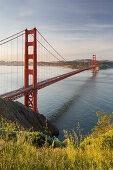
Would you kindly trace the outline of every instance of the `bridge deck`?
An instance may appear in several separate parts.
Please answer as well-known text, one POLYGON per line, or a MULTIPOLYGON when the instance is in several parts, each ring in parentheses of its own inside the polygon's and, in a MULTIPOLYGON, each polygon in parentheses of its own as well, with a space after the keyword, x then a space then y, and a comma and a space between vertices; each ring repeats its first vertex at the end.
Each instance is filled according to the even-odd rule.
MULTIPOLYGON (((55 83, 59 81, 74 75, 84 71, 92 69, 92 67, 90 67, 83 69, 79 69, 75 71, 74 71, 61 75, 48 79, 45 80, 37 83, 37 89, 39 90, 50 85, 55 83)), ((13 100, 17 99, 25 95, 25 94, 29 94, 30 93, 33 91, 33 85, 31 85, 27 87, 23 87, 13 91, 0 95, 0 98, 2 98, 6 100, 10 99, 13 100)))

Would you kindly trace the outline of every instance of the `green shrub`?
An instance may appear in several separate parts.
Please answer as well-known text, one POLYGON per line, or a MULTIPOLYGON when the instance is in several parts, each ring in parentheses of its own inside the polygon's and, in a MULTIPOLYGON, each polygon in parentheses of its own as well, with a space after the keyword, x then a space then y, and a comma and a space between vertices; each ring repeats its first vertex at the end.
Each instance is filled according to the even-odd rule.
POLYGON ((109 170, 113 169, 113 127, 111 123, 110 124, 111 117, 107 114, 101 112, 98 116, 98 124, 93 129, 91 134, 86 137, 82 142, 74 131, 69 135, 66 131, 66 139, 62 142, 57 140, 53 140, 48 136, 40 132, 33 132, 21 131, 17 129, 14 124, 2 122, 0 128, 0 169, 4 170, 21 169, 39 170, 48 169, 52 170, 59 169, 57 170, 68 169, 87 170, 91 169, 98 170, 109 169, 109 170))

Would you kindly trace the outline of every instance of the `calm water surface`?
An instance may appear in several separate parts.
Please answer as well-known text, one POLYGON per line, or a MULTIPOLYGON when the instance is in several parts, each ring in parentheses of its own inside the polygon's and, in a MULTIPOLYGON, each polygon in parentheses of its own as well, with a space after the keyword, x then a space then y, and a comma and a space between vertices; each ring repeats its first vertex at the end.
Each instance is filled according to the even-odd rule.
MULTIPOLYGON (((59 135, 59 139, 62 140, 64 135, 63 130, 65 129, 70 130, 77 127, 78 121, 80 124, 81 129, 83 129, 82 133, 85 134, 89 132, 93 128, 97 121, 96 112, 100 110, 106 112, 110 112, 110 114, 113 110, 113 69, 109 69, 107 70, 101 70, 95 75, 93 75, 91 71, 86 71, 56 83, 43 89, 39 90, 38 95, 38 106, 39 112, 46 116, 59 130, 60 134, 59 135)), ((14 74, 8 70, 10 70, 10 65, 7 69, 6 67, 8 66, 4 67, 3 67, 1 72, 0 73, 1 85, 0 89, 8 90, 7 89, 7 85, 9 90, 12 88, 13 89, 19 87, 23 85, 23 80, 22 76, 23 68, 21 67, 18 68, 18 77, 16 76, 17 66, 12 69, 15 74, 14 74), (5 75, 4 71, 9 71, 8 77, 3 76, 5 75), (10 79, 12 79, 14 83, 10 83, 9 78, 10 79), (9 81, 8 82, 4 87, 4 82, 5 82, 9 81)), ((47 67, 40 67, 40 70, 38 75, 38 79, 41 80, 46 79, 44 78, 49 78, 50 72, 55 76, 55 75, 65 73, 69 71, 73 71, 70 69, 63 69, 59 68, 59 72, 55 67, 51 68, 53 69, 51 72, 51 69, 47 67), (45 71, 46 69, 46 73, 45 75, 45 71)), ((23 98, 22 98, 18 100, 23 103, 23 98)))
POLYGON ((38 100, 38 105, 40 113, 42 113, 53 123, 54 123, 59 130, 60 134, 59 135, 59 139, 63 139, 64 134, 63 131, 65 129, 70 130, 77 127, 79 121, 81 129, 83 129, 82 134, 86 134, 96 125, 97 121, 97 119, 96 112, 100 110, 106 112, 110 112, 110 114, 113 110, 113 69, 109 69, 107 70, 100 70, 96 75, 92 75, 91 71, 87 71, 66 79, 39 91, 38 100))

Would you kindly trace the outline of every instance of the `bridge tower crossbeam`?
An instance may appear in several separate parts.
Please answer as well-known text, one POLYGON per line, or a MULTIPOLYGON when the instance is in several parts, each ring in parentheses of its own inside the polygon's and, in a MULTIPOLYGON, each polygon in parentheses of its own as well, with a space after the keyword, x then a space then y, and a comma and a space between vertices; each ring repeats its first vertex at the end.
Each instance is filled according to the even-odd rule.
POLYGON ((25 62, 24 69, 24 88, 28 87, 30 85, 29 82, 29 76, 32 75, 33 79, 32 85, 33 83, 33 89, 29 94, 25 94, 24 97, 24 105, 32 109, 33 109, 33 111, 37 112, 37 41, 36 37, 37 31, 35 27, 34 29, 30 30, 25 29, 25 53, 24 64, 25 62), (31 68, 30 70, 29 64, 29 60, 32 60, 33 64, 32 70, 31 68), (29 40, 29 35, 32 35, 33 36, 33 40, 31 43, 29 40), (29 54, 29 47, 32 47, 33 48, 32 53, 33 54, 29 54))

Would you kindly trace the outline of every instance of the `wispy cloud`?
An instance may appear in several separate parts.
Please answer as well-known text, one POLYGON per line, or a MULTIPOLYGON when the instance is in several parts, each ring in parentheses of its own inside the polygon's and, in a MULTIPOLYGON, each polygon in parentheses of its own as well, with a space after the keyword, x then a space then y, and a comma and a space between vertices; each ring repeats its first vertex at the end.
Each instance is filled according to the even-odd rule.
POLYGON ((42 30, 51 31, 55 32, 59 31, 57 32, 65 32, 80 31, 89 31, 93 30, 91 31, 103 29, 109 28, 107 29, 112 28, 113 28, 113 24, 87 24, 85 25, 77 26, 73 27, 75 26, 64 25, 66 26, 62 25, 58 26, 58 25, 42 26, 39 28, 42 30))
POLYGON ((34 13, 32 9, 28 8, 20 8, 19 13, 20 18, 21 17, 25 17, 32 16, 34 13))
POLYGON ((109 28, 113 28, 113 24, 93 24, 89 25, 86 25, 90 27, 88 28, 91 28, 96 29, 94 28, 99 29, 101 28, 102 29, 109 28))
POLYGON ((0 22, 2 23, 0 29, 0 39, 5 35, 9 35, 22 29, 28 27, 26 28, 30 29, 36 25, 39 30, 54 47, 60 52, 67 56, 73 56, 77 55, 82 56, 86 55, 87 56, 94 51, 99 54, 106 55, 108 54, 112 59, 112 52, 109 53, 110 49, 108 48, 112 48, 113 40, 113 1, 111 0, 68 0, 27 0, 23 0, 18 1, 12 0, 12 4, 7 0, 3 0, 5 1, 0 1, 0 6, 2 7, 0 11, 0 22), (6 4, 8 4, 8 8, 6 8, 6 4), (27 7, 26 5, 27 2, 27 7))

